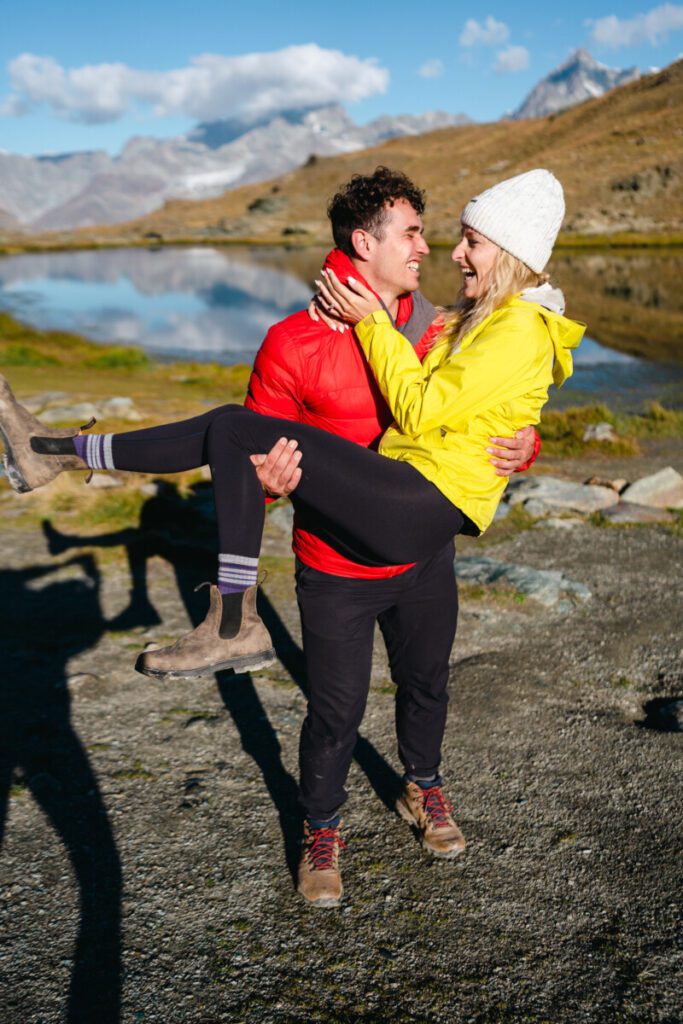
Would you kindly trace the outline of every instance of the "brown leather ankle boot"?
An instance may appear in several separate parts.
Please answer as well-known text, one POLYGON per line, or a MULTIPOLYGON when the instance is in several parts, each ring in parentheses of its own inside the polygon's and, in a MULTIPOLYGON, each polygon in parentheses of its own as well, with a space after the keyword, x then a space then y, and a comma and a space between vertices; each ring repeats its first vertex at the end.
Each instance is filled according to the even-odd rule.
POLYGON ((223 616, 223 600, 217 585, 210 585, 210 606, 206 619, 190 633, 183 637, 171 646, 141 654, 136 664, 136 670, 151 677, 169 679, 198 677, 232 668, 237 673, 257 670, 269 666, 276 658, 271 639, 256 610, 257 585, 250 587, 243 594, 239 627, 235 635, 228 638, 221 637, 221 624, 223 616))
MULTIPOLYGON (((3 461, 10 484, 17 492, 28 492, 48 483, 64 470, 75 469, 88 470, 87 464, 75 453, 44 454, 33 450, 31 446, 31 438, 61 439, 77 436, 85 427, 74 429, 56 429, 44 425, 17 402, 5 377, 0 374, 0 434, 5 446, 3 461)), ((94 421, 86 426, 94 425, 94 421)))

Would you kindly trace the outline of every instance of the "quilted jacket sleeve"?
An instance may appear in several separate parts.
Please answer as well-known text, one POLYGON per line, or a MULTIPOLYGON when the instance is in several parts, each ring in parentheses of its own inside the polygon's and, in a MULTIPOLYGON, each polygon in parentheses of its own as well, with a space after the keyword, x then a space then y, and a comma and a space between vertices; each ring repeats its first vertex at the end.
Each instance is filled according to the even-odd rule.
POLYGON ((268 332, 257 354, 249 381, 245 404, 247 408, 262 414, 297 421, 301 419, 302 405, 299 392, 299 382, 303 379, 294 362, 296 355, 296 346, 292 344, 292 340, 281 324, 275 324, 268 332))

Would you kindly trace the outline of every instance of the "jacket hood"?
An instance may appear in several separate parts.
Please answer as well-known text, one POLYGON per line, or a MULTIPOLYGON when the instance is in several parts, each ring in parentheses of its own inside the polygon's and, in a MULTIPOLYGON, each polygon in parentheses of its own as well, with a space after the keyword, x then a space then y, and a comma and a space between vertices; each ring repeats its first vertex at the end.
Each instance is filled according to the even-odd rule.
POLYGON ((586 328, 585 324, 567 318, 560 312, 548 307, 551 303, 557 307, 558 303, 557 295, 561 298, 561 308, 564 309, 564 301, 561 291, 548 285, 544 285, 538 288, 528 289, 512 300, 512 302, 530 304, 535 308, 546 324, 554 349, 553 380, 557 388, 573 373, 572 350, 578 347, 586 328))
POLYGON ((525 289, 520 294, 520 298, 525 301, 534 302, 556 313, 561 314, 565 314, 565 301, 563 293, 559 288, 555 288, 547 282, 539 286, 525 289))
MULTIPOLYGON (((380 297, 366 280, 362 274, 347 255, 338 249, 333 249, 328 254, 324 263, 325 269, 332 269, 336 276, 344 283, 349 274, 370 289, 380 302, 382 302, 380 297)), ((406 322, 410 317, 413 307, 412 296, 408 293, 399 296, 399 306, 396 323, 400 325, 406 322)))

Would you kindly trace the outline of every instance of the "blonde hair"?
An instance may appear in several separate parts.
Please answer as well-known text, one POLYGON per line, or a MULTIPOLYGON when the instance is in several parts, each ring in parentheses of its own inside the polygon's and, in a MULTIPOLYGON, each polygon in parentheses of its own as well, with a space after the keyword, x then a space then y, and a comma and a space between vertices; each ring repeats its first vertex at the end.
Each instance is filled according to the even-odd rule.
POLYGON ((453 308, 439 310, 443 325, 434 345, 449 342, 453 347, 468 333, 477 326, 509 298, 526 288, 538 286, 549 280, 549 274, 533 272, 528 266, 505 250, 500 249, 490 275, 489 283, 483 295, 474 300, 465 298, 462 290, 453 308))

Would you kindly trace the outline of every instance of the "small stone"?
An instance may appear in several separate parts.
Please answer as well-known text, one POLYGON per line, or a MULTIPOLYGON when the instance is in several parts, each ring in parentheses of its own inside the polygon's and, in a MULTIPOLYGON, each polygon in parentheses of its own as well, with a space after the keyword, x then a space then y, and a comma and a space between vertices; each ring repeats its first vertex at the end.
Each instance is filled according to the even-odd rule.
POLYGON ((95 472, 90 481, 90 486, 99 489, 107 489, 116 488, 122 486, 122 479, 111 473, 103 472, 101 473, 95 472))
POLYGON ((105 402, 102 408, 103 413, 114 415, 122 415, 134 407, 134 402, 129 396, 115 396, 105 402))
POLYGON ((628 485, 628 481, 621 478, 611 480, 593 476, 584 481, 584 485, 599 486, 609 488, 619 493, 628 485))
POLYGON ((139 493, 146 497, 156 497, 160 492, 160 484, 155 482, 150 481, 138 486, 139 493))
POLYGON ((67 682, 70 687, 77 687, 93 683, 98 681, 99 677, 91 673, 77 673, 67 677, 67 682))
POLYGON ((616 440, 616 436, 612 424, 605 422, 589 425, 584 429, 583 442, 595 441, 604 442, 612 442, 616 440))
POLYGON ((510 506, 506 502, 502 501, 499 504, 494 515, 494 521, 502 520, 509 515, 510 511, 510 506))
POLYGON ((130 422, 139 422, 143 418, 140 413, 136 410, 132 399, 125 396, 116 396, 105 402, 101 407, 101 413, 103 417, 110 417, 124 420, 130 422))
POLYGON ((22 399, 22 404, 30 412, 35 415, 52 402, 61 401, 69 397, 66 392, 56 391, 49 391, 37 395, 22 399))
POLYGON ((56 424, 66 424, 76 426, 87 423, 92 417, 96 419, 99 414, 98 408, 92 403, 85 402, 68 406, 58 406, 49 409, 42 413, 40 417, 41 421, 49 425, 56 424))
POLYGON ((618 504, 602 511, 602 517, 614 523, 646 523, 675 521, 676 515, 666 509, 637 504, 629 501, 620 501, 618 504))
POLYGON ((683 508, 683 477, 672 467, 667 467, 657 472, 638 480, 625 489, 622 496, 628 502, 661 508, 683 508))

